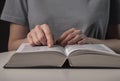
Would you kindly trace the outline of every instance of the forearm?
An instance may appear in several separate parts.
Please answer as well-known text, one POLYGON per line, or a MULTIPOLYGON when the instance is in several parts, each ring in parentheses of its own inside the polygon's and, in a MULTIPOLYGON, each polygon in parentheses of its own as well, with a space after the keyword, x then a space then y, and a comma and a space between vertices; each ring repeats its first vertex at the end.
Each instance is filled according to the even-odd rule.
POLYGON ((21 25, 13 23, 11 23, 10 26, 10 32, 8 45, 8 49, 9 51, 14 50, 15 50, 19 47, 21 43, 25 43, 28 42, 27 39, 27 34, 28 34, 30 30, 29 31, 29 27, 28 27, 21 25))
POLYGON ((25 39, 20 39, 12 41, 9 41, 8 47, 8 51, 17 50, 19 46, 23 43, 28 43, 28 42, 27 38, 23 38, 25 39))
POLYGON ((104 44, 111 48, 113 50, 118 53, 120 53, 120 40, 118 39, 114 39, 104 40, 100 40, 92 38, 88 38, 89 42, 95 44, 104 44))

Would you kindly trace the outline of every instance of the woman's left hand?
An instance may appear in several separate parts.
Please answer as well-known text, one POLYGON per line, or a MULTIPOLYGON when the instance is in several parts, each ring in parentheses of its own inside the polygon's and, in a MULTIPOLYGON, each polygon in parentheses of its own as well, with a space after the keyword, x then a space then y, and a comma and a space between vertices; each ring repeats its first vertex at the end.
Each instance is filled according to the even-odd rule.
POLYGON ((63 33, 58 40, 57 43, 63 46, 67 45, 78 44, 82 44, 86 42, 84 42, 86 39, 86 37, 81 30, 73 28, 72 28, 68 30, 63 33))

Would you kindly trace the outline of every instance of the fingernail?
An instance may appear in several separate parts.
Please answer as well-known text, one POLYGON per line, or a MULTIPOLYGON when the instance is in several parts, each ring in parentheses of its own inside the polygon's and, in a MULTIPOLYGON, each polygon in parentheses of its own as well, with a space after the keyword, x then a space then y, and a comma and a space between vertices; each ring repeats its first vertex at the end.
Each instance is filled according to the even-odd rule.
POLYGON ((52 45, 50 44, 48 44, 48 47, 52 47, 52 45))

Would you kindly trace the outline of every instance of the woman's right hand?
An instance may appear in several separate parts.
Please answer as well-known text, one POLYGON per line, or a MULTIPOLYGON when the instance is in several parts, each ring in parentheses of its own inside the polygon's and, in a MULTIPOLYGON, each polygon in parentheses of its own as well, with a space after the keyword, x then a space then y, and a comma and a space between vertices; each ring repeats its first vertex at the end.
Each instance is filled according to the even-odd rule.
POLYGON ((39 45, 48 45, 46 46, 50 47, 54 45, 54 41, 52 33, 48 25, 46 24, 42 24, 44 25, 36 25, 35 28, 30 31, 27 36, 28 41, 32 46, 39 45))

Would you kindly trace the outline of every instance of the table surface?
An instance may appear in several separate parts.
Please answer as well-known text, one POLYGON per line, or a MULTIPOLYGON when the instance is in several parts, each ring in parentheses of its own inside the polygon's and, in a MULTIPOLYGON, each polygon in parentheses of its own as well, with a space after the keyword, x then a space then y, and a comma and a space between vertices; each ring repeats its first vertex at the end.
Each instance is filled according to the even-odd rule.
POLYGON ((82 69, 84 68, 80 69, 4 69, 3 67, 10 58, 14 52, 3 52, 5 53, 0 53, 0 81, 120 81, 120 69, 82 69))

